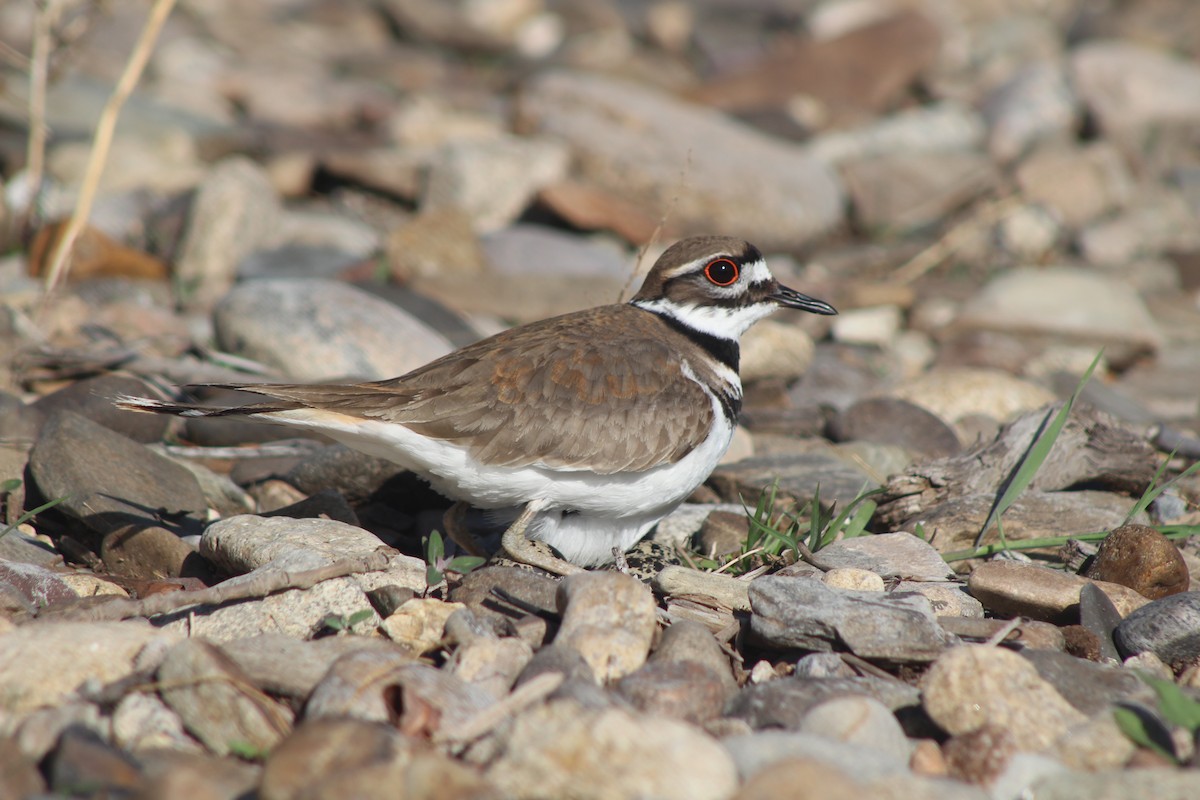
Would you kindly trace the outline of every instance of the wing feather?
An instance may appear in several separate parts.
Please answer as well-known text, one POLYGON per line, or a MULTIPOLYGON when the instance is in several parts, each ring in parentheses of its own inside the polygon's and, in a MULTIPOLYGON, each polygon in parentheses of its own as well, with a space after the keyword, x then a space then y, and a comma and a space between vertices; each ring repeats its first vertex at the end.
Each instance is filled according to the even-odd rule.
POLYGON ((648 313, 630 306, 610 306, 533 323, 477 343, 398 378, 363 384, 337 385, 259 385, 234 387, 304 406, 401 424, 425 436, 464 443, 475 456, 493 464, 516 467, 535 465, 609 473, 646 470, 681 458, 705 440, 714 418, 709 396, 694 381, 684 379, 679 351, 671 337, 679 336, 648 313), (614 331, 622 333, 614 359, 614 331))

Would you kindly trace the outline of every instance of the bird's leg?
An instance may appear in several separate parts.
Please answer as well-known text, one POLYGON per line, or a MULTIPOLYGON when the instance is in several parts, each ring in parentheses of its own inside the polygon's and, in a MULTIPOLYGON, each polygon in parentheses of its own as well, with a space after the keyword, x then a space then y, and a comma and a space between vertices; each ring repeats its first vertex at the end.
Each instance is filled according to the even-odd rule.
POLYGON ((582 568, 557 557, 541 548, 534 542, 527 538, 526 531, 530 523, 543 505, 538 501, 532 501, 526 505, 517 518, 504 533, 502 539, 502 547, 513 560, 542 569, 553 574, 565 576, 587 571, 582 568))
POLYGON ((465 514, 470 507, 468 503, 461 501, 456 501, 444 514, 442 520, 446 535, 461 549, 469 555, 486 558, 488 554, 465 524, 465 514))

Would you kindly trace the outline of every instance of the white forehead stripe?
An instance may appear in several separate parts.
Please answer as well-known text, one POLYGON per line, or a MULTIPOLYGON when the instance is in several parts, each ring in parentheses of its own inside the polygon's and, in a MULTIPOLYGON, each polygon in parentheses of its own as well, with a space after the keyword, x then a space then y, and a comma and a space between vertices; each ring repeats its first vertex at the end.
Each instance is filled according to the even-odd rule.
POLYGON ((750 283, 755 284, 766 283, 774 279, 766 263, 763 259, 759 259, 752 262, 746 263, 742 269, 742 277, 750 283))

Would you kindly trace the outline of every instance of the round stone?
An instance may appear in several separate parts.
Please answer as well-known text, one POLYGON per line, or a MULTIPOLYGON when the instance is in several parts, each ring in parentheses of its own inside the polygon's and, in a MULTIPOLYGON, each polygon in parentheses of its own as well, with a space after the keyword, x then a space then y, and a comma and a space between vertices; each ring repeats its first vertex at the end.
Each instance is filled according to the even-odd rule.
POLYGON ((1112 531, 1102 542, 1094 559, 1086 571, 1087 577, 1128 586, 1148 598, 1154 600, 1187 591, 1190 578, 1185 560, 1175 545, 1160 532, 1146 525, 1129 524, 1112 531))

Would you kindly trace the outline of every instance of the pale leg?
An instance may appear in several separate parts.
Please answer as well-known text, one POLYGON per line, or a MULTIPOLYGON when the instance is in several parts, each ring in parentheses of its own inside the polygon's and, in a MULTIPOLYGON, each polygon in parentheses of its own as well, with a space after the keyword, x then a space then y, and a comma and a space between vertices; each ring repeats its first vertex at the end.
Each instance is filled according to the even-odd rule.
POLYGON ((517 518, 504 533, 502 539, 502 548, 516 561, 556 574, 564 576, 585 572, 583 568, 563 560, 539 548, 537 544, 526 537, 526 530, 537 513, 543 506, 542 501, 530 501, 517 518))

